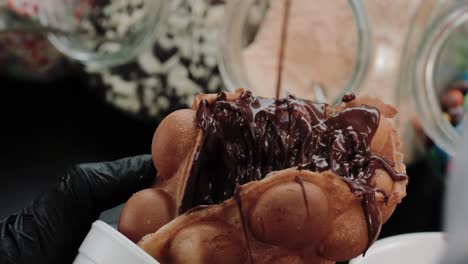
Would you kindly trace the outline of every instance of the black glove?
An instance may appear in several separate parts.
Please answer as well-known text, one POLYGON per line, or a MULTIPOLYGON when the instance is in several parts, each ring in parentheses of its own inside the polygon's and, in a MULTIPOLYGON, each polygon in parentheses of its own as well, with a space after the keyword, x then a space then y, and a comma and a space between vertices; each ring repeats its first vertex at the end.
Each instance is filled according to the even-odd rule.
POLYGON ((114 207, 126 201, 134 193, 151 185, 155 179, 156 173, 150 154, 120 160, 112 162, 78 165, 72 168, 69 172, 52 191, 45 193, 33 200, 31 204, 20 212, 7 218, 0 223, 0 264, 20 263, 72 263, 79 247, 90 229, 93 222, 98 219, 101 212, 114 207))

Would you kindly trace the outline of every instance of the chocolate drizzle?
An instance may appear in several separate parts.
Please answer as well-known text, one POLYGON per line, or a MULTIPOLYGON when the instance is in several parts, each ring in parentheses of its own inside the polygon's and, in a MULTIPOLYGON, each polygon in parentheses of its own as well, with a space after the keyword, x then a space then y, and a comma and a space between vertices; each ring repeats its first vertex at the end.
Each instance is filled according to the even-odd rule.
POLYGON ((354 93, 351 93, 349 92, 345 94, 342 99, 342 102, 347 103, 348 103, 356 99, 356 97, 354 93))
POLYGON ((289 20, 291 4, 291 0, 285 0, 285 5, 284 9, 282 26, 281 33, 280 44, 278 58, 277 76, 276 85, 276 98, 280 98, 282 83, 282 79, 284 64, 285 51, 286 47, 287 35, 289 20))
POLYGON ((296 176, 295 180, 301 187, 303 197, 304 201, 305 208, 307 212, 307 216, 309 220, 310 217, 310 213, 308 204, 307 195, 305 191, 304 185, 304 181, 298 176, 296 176))
POLYGON ((234 197, 236 201, 239 211, 241 222, 243 230, 244 237, 246 242, 247 248, 249 255, 249 263, 251 264, 254 262, 253 261, 250 244, 248 237, 246 221, 243 213, 241 196, 240 195, 241 189, 239 188, 237 188, 234 194, 234 197))
MULTIPOLYGON (((330 170, 342 177, 354 194, 361 197, 368 228, 368 247, 372 244, 378 234, 381 221, 375 198, 376 191, 388 197, 383 190, 374 188, 371 184, 371 179, 377 169, 385 170, 395 181, 405 180, 407 176, 396 172, 388 161, 372 152, 370 146, 379 124, 380 112, 375 108, 364 105, 345 109, 330 116, 326 112, 327 105, 299 99, 292 96, 282 99, 254 97, 249 91, 244 91, 236 101, 226 101, 226 97, 222 92, 212 104, 201 100, 197 113, 197 125, 203 132, 202 142, 193 162, 181 208, 182 213, 198 205, 218 204, 234 196, 238 187, 251 181, 261 180, 270 172, 293 167, 319 172, 330 170)), ((303 187, 302 179, 296 180, 303 187)))

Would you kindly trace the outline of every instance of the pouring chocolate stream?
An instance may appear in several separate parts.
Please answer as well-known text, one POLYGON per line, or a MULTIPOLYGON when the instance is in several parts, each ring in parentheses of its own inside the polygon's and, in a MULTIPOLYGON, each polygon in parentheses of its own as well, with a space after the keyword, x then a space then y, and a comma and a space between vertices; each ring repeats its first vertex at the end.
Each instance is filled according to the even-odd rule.
POLYGON ((280 43, 278 58, 277 72, 276 87, 276 98, 279 98, 281 94, 282 81, 282 77, 284 65, 284 61, 286 46, 288 29, 290 12, 291 6, 291 0, 285 0, 285 3, 283 17, 281 32, 280 43))

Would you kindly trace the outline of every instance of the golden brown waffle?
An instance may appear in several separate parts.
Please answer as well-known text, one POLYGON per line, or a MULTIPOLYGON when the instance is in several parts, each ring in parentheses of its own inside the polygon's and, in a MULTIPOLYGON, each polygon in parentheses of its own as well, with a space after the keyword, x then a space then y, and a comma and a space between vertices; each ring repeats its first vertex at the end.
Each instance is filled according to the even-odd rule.
MULTIPOLYGON (((143 199, 136 194, 129 202, 123 212, 119 228, 125 234, 136 241, 144 234, 148 234, 137 244, 161 263, 330 263, 350 259, 364 252, 369 244, 367 225, 363 211, 362 198, 352 193, 342 177, 330 171, 320 173, 294 168, 270 173, 265 179, 248 183, 241 186, 235 196, 218 205, 197 207, 182 215, 178 215, 195 153, 202 141, 202 131, 197 128, 195 121, 196 108, 202 99, 214 101, 217 95, 200 95, 195 100, 193 110, 180 110, 168 116, 157 129, 153 142, 153 157, 158 173, 158 181, 151 190, 144 190, 151 193, 150 199, 142 201, 155 207, 154 211, 150 209, 143 212, 135 212, 135 204, 143 199), (129 224, 136 213, 139 217, 138 221, 149 224, 136 226, 129 224)), ((396 109, 376 99, 363 97, 330 109, 329 114, 358 105, 366 105, 378 108, 381 114, 379 126, 372 142, 372 151, 387 160, 398 173, 405 173, 398 134, 389 121, 396 113, 396 109)), ((381 223, 385 223, 406 194, 407 181, 395 181, 383 170, 378 169, 372 179, 374 187, 382 189, 388 196, 388 200, 380 193, 376 193, 377 205, 381 218, 381 223)), ((242 90, 227 95, 229 101, 237 99, 242 90)))

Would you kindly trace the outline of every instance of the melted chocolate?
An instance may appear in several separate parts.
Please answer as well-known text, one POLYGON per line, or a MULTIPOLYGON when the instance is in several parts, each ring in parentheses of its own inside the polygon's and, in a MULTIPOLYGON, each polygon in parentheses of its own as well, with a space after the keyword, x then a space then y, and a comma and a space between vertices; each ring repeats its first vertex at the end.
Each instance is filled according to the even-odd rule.
POLYGON ((356 97, 354 93, 351 93, 349 92, 345 94, 342 99, 342 102, 347 103, 348 103, 356 99, 356 97))
POLYGON ((276 98, 279 98, 281 93, 282 82, 282 78, 284 65, 284 59, 285 51, 286 47, 287 35, 289 20, 291 4, 291 0, 286 0, 284 9, 282 27, 281 32, 280 45, 278 59, 277 75, 276 86, 276 98))
POLYGON ((239 211, 243 232, 249 255, 249 263, 251 264, 254 262, 253 261, 250 244, 248 237, 247 229, 247 225, 245 219, 242 207, 242 202, 240 194, 241 190, 239 186, 235 191, 234 195, 239 211))
POLYGON ((302 179, 298 176, 296 176, 295 180, 301 187, 304 203, 306 211, 307 211, 307 216, 309 220, 310 217, 309 207, 308 204, 307 195, 304 187, 304 183, 302 179))
MULTIPOLYGON (((292 96, 284 99, 253 97, 249 91, 244 91, 236 101, 226 101, 226 96, 221 92, 214 103, 209 104, 206 100, 200 102, 196 119, 198 127, 203 131, 202 143, 195 156, 180 211, 182 213, 198 205, 218 204, 234 196, 236 189, 240 186, 251 181, 261 180, 270 172, 295 167, 320 172, 330 170, 342 177, 353 193, 363 198, 363 206, 368 228, 368 247, 376 238, 380 227, 381 221, 374 194, 378 191, 388 197, 384 191, 371 186, 371 179, 377 169, 385 170, 395 181, 405 180, 407 176, 395 172, 392 165, 382 158, 372 153, 370 146, 379 124, 380 114, 376 108, 365 106, 348 108, 327 118, 326 109, 327 105, 299 99, 292 96)), ((347 96, 344 100, 351 100, 352 96, 347 96)), ((302 180, 295 180, 303 186, 302 180)))

